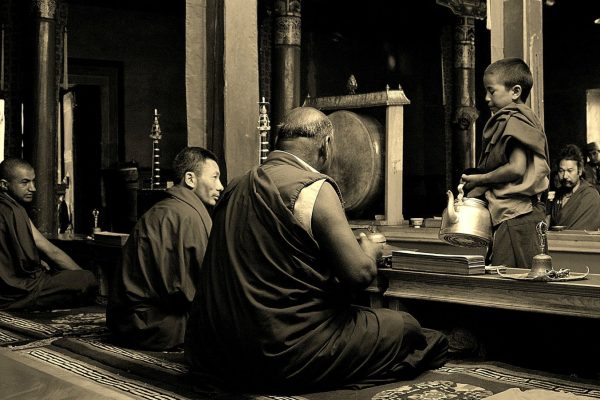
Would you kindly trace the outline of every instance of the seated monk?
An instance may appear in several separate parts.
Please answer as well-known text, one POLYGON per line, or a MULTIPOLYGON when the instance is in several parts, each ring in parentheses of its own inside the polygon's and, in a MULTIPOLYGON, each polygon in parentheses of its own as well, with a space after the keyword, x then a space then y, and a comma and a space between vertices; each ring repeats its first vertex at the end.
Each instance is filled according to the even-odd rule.
POLYGON ((209 151, 198 147, 186 147, 175 157, 173 168, 177 184, 166 191, 168 197, 154 205, 138 221, 125 245, 122 264, 115 272, 113 281, 109 288, 109 298, 107 310, 107 325, 115 340, 126 346, 155 350, 168 350, 182 345, 189 311, 196 289, 196 285, 212 224, 206 205, 214 206, 223 188, 216 156, 209 151))
POLYGON ((98 285, 93 273, 82 269, 65 253, 46 239, 33 224, 23 206, 32 202, 35 191, 35 171, 29 163, 20 159, 8 158, 0 162, 0 309, 22 309, 33 310, 75 307, 93 303, 98 285))
POLYGON ((600 143, 596 142, 590 142, 585 146, 585 150, 588 162, 584 164, 584 178, 600 192, 600 143))
POLYGON ((440 367, 445 361, 448 341, 441 333, 425 329, 408 313, 384 309, 373 309, 352 304, 356 294, 367 287, 377 274, 376 259, 381 256, 381 244, 373 243, 362 233, 357 241, 346 219, 338 186, 330 177, 319 172, 325 170, 331 157, 333 130, 331 120, 315 108, 301 107, 289 112, 279 130, 276 150, 270 153, 264 164, 235 179, 228 185, 214 211, 213 226, 186 334, 185 355, 194 373, 216 375, 216 379, 240 390, 289 392, 322 390, 335 387, 374 384, 410 378, 426 369, 440 367))
POLYGON ((567 229, 580 230, 600 230, 600 195, 593 185, 581 177, 584 170, 583 156, 579 148, 573 144, 569 144, 561 150, 558 160, 558 187, 550 212, 550 226, 563 226, 567 229))

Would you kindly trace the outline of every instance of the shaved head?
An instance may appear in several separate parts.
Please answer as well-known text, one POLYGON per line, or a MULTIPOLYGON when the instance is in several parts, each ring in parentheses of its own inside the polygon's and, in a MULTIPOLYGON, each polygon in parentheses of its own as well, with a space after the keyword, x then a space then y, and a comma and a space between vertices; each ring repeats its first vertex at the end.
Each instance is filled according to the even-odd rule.
POLYGON ((35 185, 35 172, 32 166, 27 162, 21 159, 9 158, 0 163, 0 190, 7 194, 15 200, 21 203, 29 203, 33 200, 33 196, 36 190, 35 185))
POLYGON ((7 158, 0 163, 0 179, 4 179, 9 180, 14 178, 18 168, 22 168, 28 170, 33 170, 33 167, 26 161, 22 159, 14 158, 7 158))
POLYGON ((317 109, 310 107, 298 107, 287 113, 280 126, 278 132, 278 136, 279 140, 292 139, 301 137, 314 138, 321 138, 327 135, 333 135, 333 125, 327 116, 317 109))
POLYGON ((317 170, 322 171, 327 168, 331 158, 332 150, 332 144, 334 133, 332 121, 323 112, 311 107, 298 107, 288 112, 279 126, 277 137, 276 150, 282 150, 293 154, 299 157, 308 163, 317 170))

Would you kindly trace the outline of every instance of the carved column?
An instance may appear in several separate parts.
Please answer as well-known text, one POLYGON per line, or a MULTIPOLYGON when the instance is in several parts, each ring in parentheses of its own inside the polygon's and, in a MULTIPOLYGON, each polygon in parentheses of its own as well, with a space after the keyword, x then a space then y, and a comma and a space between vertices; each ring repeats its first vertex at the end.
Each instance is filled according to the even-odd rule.
POLYGON ((301 47, 301 0, 276 0, 275 4, 273 71, 272 91, 273 97, 272 102, 273 106, 272 111, 275 126, 280 122, 287 111, 300 105, 300 77, 301 47))
POLYGON ((475 166, 476 161, 475 136, 475 121, 479 114, 475 106, 476 101, 475 84, 475 19, 483 19, 486 14, 486 6, 485 1, 473 0, 437 0, 437 4, 449 7, 457 17, 454 32, 454 79, 455 99, 452 123, 453 127, 452 138, 452 172, 453 180, 456 184, 464 169, 475 166))
POLYGON ((55 42, 56 44, 56 22, 57 0, 32 0, 33 39, 32 54, 32 68, 30 92, 25 113, 24 150, 24 157, 35 167, 37 194, 34 198, 32 217, 40 231, 46 233, 55 232, 55 182, 56 160, 55 148, 56 124, 56 109, 57 91, 55 42))
POLYGON ((492 62, 505 57, 518 57, 523 59, 530 67, 533 77, 533 86, 527 102, 542 122, 544 122, 543 47, 543 18, 542 0, 489 0, 490 10, 490 17, 492 62))

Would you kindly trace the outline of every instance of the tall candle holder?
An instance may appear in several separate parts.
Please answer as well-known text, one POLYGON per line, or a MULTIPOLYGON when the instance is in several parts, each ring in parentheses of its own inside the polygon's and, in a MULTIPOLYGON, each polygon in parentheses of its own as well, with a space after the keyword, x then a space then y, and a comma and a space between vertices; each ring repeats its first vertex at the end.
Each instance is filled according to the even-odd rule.
POLYGON ((93 234, 100 232, 101 230, 98 225, 98 221, 100 212, 98 209, 93 209, 92 214, 94 219, 93 234))
POLYGON ((153 140, 152 161, 151 189, 155 189, 160 187, 161 182, 160 171, 160 153, 159 142, 162 137, 162 134, 159 122, 159 116, 157 109, 154 109, 153 123, 152 126, 150 136, 153 140))
POLYGON ((264 97, 262 97, 262 101, 258 102, 259 106, 259 110, 258 129, 260 138, 259 151, 259 162, 261 166, 266 160, 269 152, 269 133, 271 128, 267 110, 267 106, 270 103, 266 101, 264 97))

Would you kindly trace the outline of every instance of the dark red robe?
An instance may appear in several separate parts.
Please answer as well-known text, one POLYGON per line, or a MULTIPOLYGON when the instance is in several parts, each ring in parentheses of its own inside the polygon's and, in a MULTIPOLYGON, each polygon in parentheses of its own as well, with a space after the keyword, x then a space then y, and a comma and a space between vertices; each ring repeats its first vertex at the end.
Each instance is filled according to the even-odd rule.
POLYGON ((25 209, 13 199, 5 193, 0 193, 0 308, 5 308, 18 300, 33 299, 44 277, 37 248, 34 241, 29 218, 25 209))
POLYGON ((25 209, 13 199, 4 193, 0 193, 0 309, 43 309, 75 307, 86 305, 94 300, 97 290, 97 281, 92 272, 84 270, 64 270, 57 268, 49 270, 42 267, 40 256, 33 237, 30 220, 25 209))
POLYGON ((178 185, 167 191, 169 197, 156 204, 142 216, 134 228, 125 246, 122 265, 117 266, 109 291, 109 301, 107 309, 107 324, 115 339, 126 345, 156 350, 163 350, 172 348, 183 343, 189 308, 196 292, 196 282, 200 270, 212 224, 208 212, 198 196, 188 189, 178 185))
POLYGON ((551 225, 555 225, 564 226, 568 229, 579 230, 596 230, 600 229, 600 195, 594 187, 585 180, 581 180, 579 189, 573 193, 566 205, 562 206, 562 198, 557 198, 553 203, 551 214, 551 225))
POLYGON ((274 151, 262 167, 254 169, 228 186, 213 214, 213 227, 186 336, 186 357, 194 370, 208 372, 244 389, 296 391, 304 391, 355 384, 370 384, 395 380, 410 376, 426 368, 443 364, 446 348, 445 338, 437 332, 424 330, 413 317, 406 313, 383 309, 373 309, 352 305, 347 290, 339 284, 330 265, 322 257, 318 244, 295 218, 291 210, 300 190, 318 179, 328 179, 335 189, 335 183, 326 176, 310 171, 290 155, 274 151))

